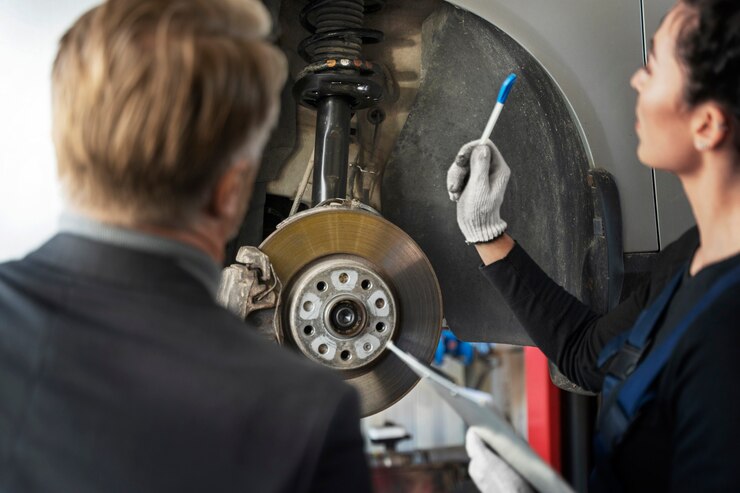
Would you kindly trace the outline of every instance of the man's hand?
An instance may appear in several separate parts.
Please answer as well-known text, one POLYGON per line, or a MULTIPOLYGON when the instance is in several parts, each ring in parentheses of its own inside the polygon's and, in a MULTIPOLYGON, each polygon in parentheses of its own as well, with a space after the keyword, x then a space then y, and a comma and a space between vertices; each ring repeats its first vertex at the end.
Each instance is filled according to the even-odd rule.
POLYGON ((475 431, 475 427, 470 427, 466 435, 466 450, 471 460, 468 467, 469 474, 481 493, 534 493, 532 487, 512 468, 494 452, 489 449, 479 434, 475 431))
POLYGON ((477 243, 489 241, 502 235, 508 225, 500 218, 500 209, 510 174, 510 169, 494 144, 490 140, 484 145, 478 145, 478 141, 467 143, 459 151, 454 162, 449 168, 447 176, 447 189, 451 200, 457 201, 457 218, 459 226, 468 243, 477 243))

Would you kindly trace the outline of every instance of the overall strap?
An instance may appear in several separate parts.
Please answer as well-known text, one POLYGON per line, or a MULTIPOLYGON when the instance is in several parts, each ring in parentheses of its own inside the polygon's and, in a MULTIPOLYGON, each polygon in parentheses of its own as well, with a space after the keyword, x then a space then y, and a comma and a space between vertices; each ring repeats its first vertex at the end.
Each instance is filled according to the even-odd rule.
MULTIPOLYGON (((611 372, 604 380, 611 379, 608 390, 604 388, 604 399, 597 426, 598 430, 595 439, 595 446, 597 454, 597 467, 608 469, 606 464, 614 449, 620 442, 641 408, 654 397, 650 390, 657 377, 665 366, 678 342, 697 318, 708 308, 728 289, 740 282, 740 266, 737 266, 714 283, 711 287, 671 331, 665 340, 651 351, 647 357, 639 366, 628 371, 622 379, 611 372)), ((659 317, 665 308, 664 295, 669 292, 671 298, 677 286, 675 278, 666 288, 656 302, 641 315, 635 326, 623 340, 624 346, 628 346, 633 341, 643 344, 638 348, 644 352, 659 317), (651 322, 652 327, 646 327, 647 322, 651 322)))
POLYGON ((608 396, 616 386, 630 375, 642 358, 657 327, 657 322, 665 311, 670 301, 673 297, 679 285, 685 269, 681 268, 668 283, 656 299, 649 307, 642 311, 631 329, 615 337, 606 344, 600 353, 597 362, 598 368, 602 368, 609 362, 608 369, 602 387, 602 395, 608 396))
POLYGON ((638 367, 619 392, 618 403, 628 416, 634 416, 642 405, 648 389, 667 362, 671 355, 673 350, 683 335, 698 317, 707 309, 727 290, 740 281, 740 264, 719 279, 702 297, 672 331, 665 341, 653 350, 643 364, 638 367))
POLYGON ((610 460, 614 445, 630 425, 622 413, 613 411, 618 405, 616 401, 621 387, 637 366, 647 348, 657 326, 657 322, 666 309, 677 289, 687 265, 677 272, 660 293, 654 302, 641 312, 632 328, 616 337, 607 343, 600 353, 597 362, 599 369, 608 365, 601 392, 602 400, 597 419, 596 432, 594 436, 595 468, 590 478, 591 486, 595 489, 607 491, 620 491, 619 481, 614 472, 610 460))

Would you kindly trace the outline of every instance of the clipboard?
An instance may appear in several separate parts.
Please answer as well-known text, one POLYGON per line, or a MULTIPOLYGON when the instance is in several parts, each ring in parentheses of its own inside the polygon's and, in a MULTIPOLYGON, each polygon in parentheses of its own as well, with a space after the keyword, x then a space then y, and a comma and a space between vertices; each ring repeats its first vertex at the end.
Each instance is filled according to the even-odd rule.
POLYGON ((431 385, 440 396, 444 400, 458 413, 468 427, 475 426, 487 445, 494 451, 535 488, 542 493, 574 493, 573 489, 546 463, 533 451, 529 445, 498 412, 491 407, 493 400, 492 396, 484 392, 459 386, 439 375, 414 357, 397 347, 393 342, 389 341, 386 347, 411 368, 414 372, 431 385))

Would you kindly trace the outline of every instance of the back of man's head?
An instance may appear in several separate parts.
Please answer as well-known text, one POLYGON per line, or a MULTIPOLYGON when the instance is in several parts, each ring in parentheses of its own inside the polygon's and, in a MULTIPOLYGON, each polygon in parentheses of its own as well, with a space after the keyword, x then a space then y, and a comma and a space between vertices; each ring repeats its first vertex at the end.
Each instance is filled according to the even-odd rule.
POLYGON ((103 211, 125 222, 171 226, 189 221, 208 201, 212 188, 235 159, 246 159, 256 165, 274 121, 287 71, 284 55, 264 40, 270 28, 270 17, 263 5, 255 0, 110 0, 84 14, 62 38, 53 70, 53 132, 60 178, 68 204, 81 211, 103 211))

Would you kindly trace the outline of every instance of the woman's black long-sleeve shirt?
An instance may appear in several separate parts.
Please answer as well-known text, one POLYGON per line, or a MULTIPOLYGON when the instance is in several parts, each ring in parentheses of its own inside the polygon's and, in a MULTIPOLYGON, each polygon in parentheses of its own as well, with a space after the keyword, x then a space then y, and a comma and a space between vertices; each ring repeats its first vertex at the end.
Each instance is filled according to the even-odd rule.
MULTIPOLYGON (((678 344, 656 383, 656 398, 644 408, 615 451, 614 465, 624 491, 740 491, 740 285, 735 285, 697 318, 678 344)), ((683 317, 719 277, 740 263, 740 254, 704 268, 696 276, 689 276, 687 266, 699 243, 698 231, 693 228, 657 256, 649 281, 638 288, 624 301, 605 316, 595 313, 551 280, 518 244, 504 259, 482 268, 482 272, 501 293, 534 342, 572 381, 589 390, 600 391, 605 374, 595 365, 600 351, 609 340, 631 327, 641 311, 647 307, 676 273, 684 269, 681 283, 659 325, 653 345, 658 344, 683 317)))

